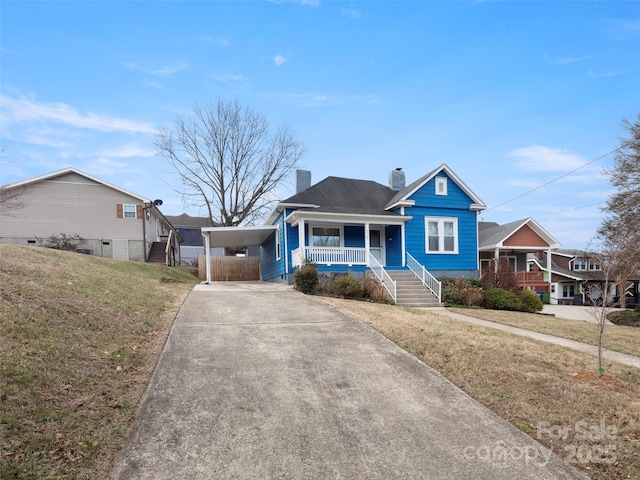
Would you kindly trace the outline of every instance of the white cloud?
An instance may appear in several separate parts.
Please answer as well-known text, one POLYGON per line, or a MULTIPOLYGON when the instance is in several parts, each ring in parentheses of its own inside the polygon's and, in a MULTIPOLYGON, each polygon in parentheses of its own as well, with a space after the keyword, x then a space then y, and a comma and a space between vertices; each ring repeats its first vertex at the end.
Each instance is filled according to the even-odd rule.
POLYGON ((274 63, 278 66, 282 66, 287 60, 283 55, 279 54, 273 57, 273 59, 274 63))
POLYGON ((359 19, 363 17, 362 11, 356 10, 352 5, 347 8, 344 7, 340 9, 341 14, 345 16, 347 16, 354 19, 359 19))
POLYGON ((59 122, 74 127, 108 132, 117 131, 132 133, 155 133, 156 129, 149 124, 90 112, 82 113, 64 103, 41 103, 32 99, 22 98, 14 98, 0 95, 0 100, 4 121, 8 123, 14 122, 49 121, 59 122))
POLYGON ((587 163, 580 155, 540 145, 532 145, 510 151, 507 156, 518 159, 518 167, 526 171, 533 172, 547 172, 552 171, 563 172, 575 169, 587 163))
POLYGON ((165 65, 156 67, 152 67, 147 65, 141 65, 137 63, 133 62, 127 62, 123 65, 130 69, 135 71, 139 71, 150 75, 167 77, 175 74, 181 71, 187 70, 190 66, 185 62, 180 62, 173 64, 165 65))
POLYGON ((141 147, 134 145, 125 145, 121 147, 113 150, 104 150, 97 153, 97 155, 101 157, 114 158, 145 157, 152 157, 156 154, 152 149, 148 148, 141 147))
POLYGON ((212 74, 212 78, 220 82, 225 83, 238 83, 243 82, 247 80, 242 74, 212 74))

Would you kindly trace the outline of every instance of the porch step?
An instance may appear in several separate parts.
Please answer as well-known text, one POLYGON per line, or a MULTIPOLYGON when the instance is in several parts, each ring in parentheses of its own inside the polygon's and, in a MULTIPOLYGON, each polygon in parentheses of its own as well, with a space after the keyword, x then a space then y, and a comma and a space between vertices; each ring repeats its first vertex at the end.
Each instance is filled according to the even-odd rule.
POLYGON ((396 304, 405 307, 437 307, 442 306, 442 303, 438 302, 437 297, 416 277, 414 273, 409 270, 387 270, 387 272, 396 283, 396 304))
POLYGON ((166 242, 154 242, 152 245, 149 253, 147 262, 151 263, 155 263, 166 264, 166 252, 165 254, 166 247, 166 242))

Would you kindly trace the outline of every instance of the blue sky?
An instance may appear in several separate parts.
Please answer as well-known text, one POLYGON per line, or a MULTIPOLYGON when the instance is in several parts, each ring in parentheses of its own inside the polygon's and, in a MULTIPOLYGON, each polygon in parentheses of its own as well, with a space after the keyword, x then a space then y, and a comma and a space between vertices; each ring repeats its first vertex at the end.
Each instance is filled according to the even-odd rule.
MULTIPOLYGON (((601 207, 612 189, 601 172, 612 164, 611 151, 619 145, 622 119, 634 120, 640 110, 640 2, 500 2, 336 1, 54 2, 4 1, 0 4, 1 34, 1 184, 18 181, 72 166, 140 195, 164 200, 163 213, 173 215, 186 211, 170 185, 174 178, 169 166, 154 152, 153 142, 159 128, 170 126, 177 116, 218 98, 239 100, 263 114, 273 126, 288 124, 307 147, 300 167, 311 170, 314 183, 330 175, 366 179, 388 184, 388 171, 403 166, 408 183, 446 162, 489 207, 480 219, 503 223, 531 216, 567 248, 586 248, 601 220, 601 207), (510 200, 586 164, 583 168, 516 200, 510 200)), ((292 186, 284 187, 282 197, 292 194, 292 186)))

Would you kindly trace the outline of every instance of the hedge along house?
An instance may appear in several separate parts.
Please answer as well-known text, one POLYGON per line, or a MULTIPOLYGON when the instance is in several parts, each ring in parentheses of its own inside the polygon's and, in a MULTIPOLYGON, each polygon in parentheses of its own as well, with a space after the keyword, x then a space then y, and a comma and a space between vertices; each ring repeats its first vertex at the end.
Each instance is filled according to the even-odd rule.
POLYGON ((201 229, 210 247, 231 244, 261 244, 261 279, 268 281, 292 282, 294 272, 307 261, 315 263, 321 273, 353 272, 358 275, 372 270, 385 285, 393 298, 397 298, 395 276, 403 271, 411 272, 439 298, 441 289, 434 277, 446 275, 479 278, 477 213, 487 207, 448 166, 444 164, 405 187, 405 175, 401 169, 390 171, 388 187, 372 181, 330 177, 312 186, 310 171, 297 171, 296 194, 278 203, 265 225, 257 227, 215 228, 201 229))

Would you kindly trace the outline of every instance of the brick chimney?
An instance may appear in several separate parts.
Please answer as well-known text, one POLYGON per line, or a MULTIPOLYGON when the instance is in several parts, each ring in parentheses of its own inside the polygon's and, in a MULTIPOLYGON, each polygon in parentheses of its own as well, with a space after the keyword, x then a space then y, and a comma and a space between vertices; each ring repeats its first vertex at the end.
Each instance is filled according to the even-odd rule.
POLYGON ((402 168, 397 168, 389 172, 389 186, 392 190, 397 191, 401 190, 405 188, 405 174, 402 170, 402 168))

